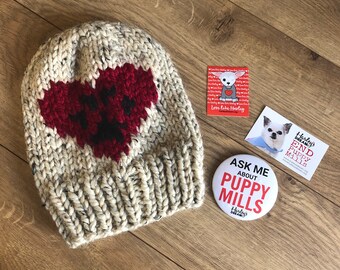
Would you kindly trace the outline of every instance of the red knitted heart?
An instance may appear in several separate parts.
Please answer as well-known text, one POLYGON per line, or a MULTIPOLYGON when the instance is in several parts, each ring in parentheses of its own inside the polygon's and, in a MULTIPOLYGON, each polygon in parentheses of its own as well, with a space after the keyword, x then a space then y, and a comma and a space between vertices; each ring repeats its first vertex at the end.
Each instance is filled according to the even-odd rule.
POLYGON ((116 67, 115 69, 107 68, 105 71, 99 70, 100 75, 96 82, 95 90, 86 81, 84 85, 78 81, 70 82, 66 83, 59 81, 55 83, 51 81, 49 90, 44 90, 44 99, 38 100, 41 112, 47 126, 51 128, 56 128, 58 134, 64 138, 68 135, 76 139, 79 146, 83 148, 85 144, 90 145, 96 157, 107 156, 119 162, 122 152, 129 153, 129 148, 128 146, 131 142, 131 135, 136 134, 142 119, 146 120, 147 116, 146 108, 150 108, 151 104, 157 102, 158 96, 151 70, 144 71, 140 66, 137 70, 132 64, 125 64, 121 67, 116 67))
POLYGON ((228 96, 231 96, 233 92, 232 90, 225 90, 225 94, 228 96))

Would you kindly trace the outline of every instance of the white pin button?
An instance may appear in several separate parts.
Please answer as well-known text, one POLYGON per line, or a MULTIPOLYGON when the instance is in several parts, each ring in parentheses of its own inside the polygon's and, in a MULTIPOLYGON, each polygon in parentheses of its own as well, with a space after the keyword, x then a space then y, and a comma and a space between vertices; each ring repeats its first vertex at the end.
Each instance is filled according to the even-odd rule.
POLYGON ((255 156, 244 154, 233 156, 223 161, 217 169, 214 175, 212 184, 214 196, 217 203, 220 208, 231 217, 241 220, 252 220, 260 218, 269 212, 274 205, 278 194, 278 186, 276 177, 274 172, 268 164, 263 160, 255 156))

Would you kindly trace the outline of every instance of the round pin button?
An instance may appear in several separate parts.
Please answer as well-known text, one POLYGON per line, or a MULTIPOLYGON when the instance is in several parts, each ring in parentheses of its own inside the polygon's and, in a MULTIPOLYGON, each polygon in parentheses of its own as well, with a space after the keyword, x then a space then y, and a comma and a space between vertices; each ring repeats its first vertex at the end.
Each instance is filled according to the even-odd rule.
POLYGON ((244 154, 239 154, 231 157, 222 162, 214 174, 212 185, 215 199, 219 207, 230 216, 236 219, 243 220, 254 220, 263 216, 269 212, 274 205, 278 194, 278 186, 276 177, 274 172, 268 164, 263 160, 255 156, 244 154))

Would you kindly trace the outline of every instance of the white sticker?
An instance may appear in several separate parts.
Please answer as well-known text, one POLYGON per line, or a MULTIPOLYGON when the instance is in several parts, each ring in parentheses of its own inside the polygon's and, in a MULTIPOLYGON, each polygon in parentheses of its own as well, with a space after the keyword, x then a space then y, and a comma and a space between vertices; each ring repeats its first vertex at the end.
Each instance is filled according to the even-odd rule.
POLYGON ((269 212, 274 205, 278 194, 278 186, 276 177, 274 172, 265 161, 257 157, 250 155, 243 154, 230 157, 220 164, 214 175, 212 185, 215 199, 219 207, 226 213, 235 219, 244 220, 252 220, 260 218, 269 212))
POLYGON ((265 107, 245 139, 247 141, 268 154, 283 164, 308 180, 310 180, 326 152, 329 146, 301 128, 268 107, 265 107))

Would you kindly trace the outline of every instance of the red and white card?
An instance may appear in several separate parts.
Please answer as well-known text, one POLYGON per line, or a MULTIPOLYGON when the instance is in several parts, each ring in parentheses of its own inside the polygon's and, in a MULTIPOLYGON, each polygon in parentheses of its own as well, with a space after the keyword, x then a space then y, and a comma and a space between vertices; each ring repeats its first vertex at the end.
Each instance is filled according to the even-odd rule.
POLYGON ((209 66, 208 67, 207 108, 207 114, 213 116, 247 117, 249 116, 249 71, 247 67, 210 66, 209 66))

